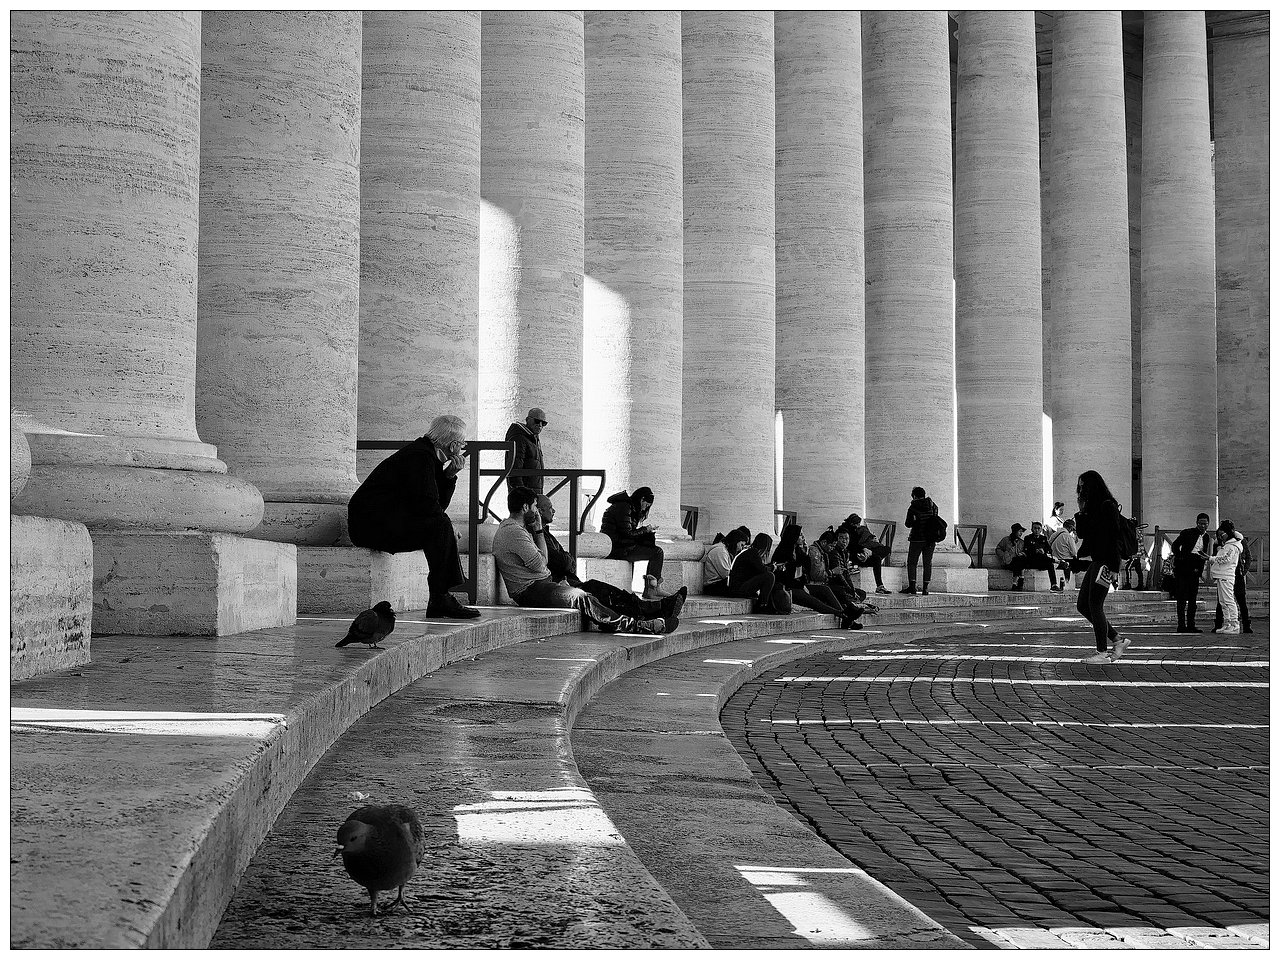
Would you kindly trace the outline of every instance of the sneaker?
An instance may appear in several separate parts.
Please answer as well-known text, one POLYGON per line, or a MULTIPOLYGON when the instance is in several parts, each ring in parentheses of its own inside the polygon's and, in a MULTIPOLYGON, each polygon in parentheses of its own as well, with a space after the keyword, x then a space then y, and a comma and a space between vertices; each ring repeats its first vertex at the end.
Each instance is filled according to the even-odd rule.
POLYGON ((1013 584, 1010 588, 1010 591, 1015 592, 1021 591, 1023 588, 1023 580, 1019 577, 1013 584))
POLYGON ((1116 640, 1110 653, 1111 659, 1118 661, 1123 655, 1130 645, 1131 641, 1127 638, 1119 637, 1116 640))
POLYGON ((451 593, 446 593, 439 599, 432 598, 426 609, 427 618, 471 619, 480 617, 480 610, 465 606, 451 593))
POLYGON ((631 632, 641 634, 662 634, 667 632, 666 618, 661 617, 651 619, 634 621, 631 629, 624 632, 631 632))
POLYGON ((874 593, 888 595, 892 592, 881 584, 876 586, 874 593))
POLYGON ((1233 627, 1224 627, 1220 632, 1223 634, 1239 634, 1242 632, 1239 626, 1233 627))
POLYGON ((1064 589, 1056 584, 1052 584, 1049 588, 1051 592, 1062 592, 1064 589))
POLYGON ((1083 661, 1087 663, 1111 663, 1112 659, 1110 655, 1104 651, 1102 652, 1098 652, 1083 661))
POLYGON ((916 588, 914 584, 909 584, 908 586, 903 588, 899 590, 899 594, 911 595, 915 595, 917 592, 916 588))

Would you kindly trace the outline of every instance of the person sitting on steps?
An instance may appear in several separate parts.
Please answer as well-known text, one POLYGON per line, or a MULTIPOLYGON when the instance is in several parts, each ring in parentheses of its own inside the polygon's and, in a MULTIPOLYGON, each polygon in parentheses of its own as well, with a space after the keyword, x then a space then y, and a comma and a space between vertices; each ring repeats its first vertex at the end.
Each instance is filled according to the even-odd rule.
POLYGON ((861 515, 853 512, 837 532, 846 531, 851 539, 848 551, 850 562, 860 567, 868 567, 872 568, 875 584, 875 594, 886 594, 890 592, 882 583, 882 565, 890 553, 890 549, 877 538, 863 522, 861 515))
POLYGON ((1062 584, 1058 586, 1056 572, 1054 576, 1054 583, 1050 586, 1051 591, 1064 592, 1071 577, 1073 567, 1072 563, 1077 557, 1080 542, 1075 536, 1075 524, 1073 518, 1064 519, 1062 528, 1049 538, 1049 551, 1051 560, 1055 561, 1056 569, 1063 574, 1062 584))
POLYGON ((750 531, 745 527, 739 527, 720 539, 709 548, 703 559, 704 582, 703 594, 715 596, 732 596, 729 586, 729 575, 733 560, 750 542, 750 531))
POLYGON ((861 629, 856 622, 862 611, 843 606, 828 586, 809 582, 810 559, 801 526, 795 522, 784 527, 772 557, 771 564, 778 582, 789 590, 794 604, 839 617, 841 629, 861 629))
POLYGON ((729 583, 731 594, 736 597, 752 599, 752 613, 791 613, 790 597, 782 587, 777 584, 775 574, 765 565, 772 546, 772 537, 763 533, 758 533, 749 547, 740 551, 734 558, 730 573, 729 583))
POLYGON ((606 559, 622 559, 634 562, 647 561, 643 595, 644 599, 658 599, 665 595, 658 589, 662 581, 663 549, 655 544, 656 526, 644 522, 654 501, 653 490, 643 485, 630 494, 624 490, 611 496, 600 523, 600 531, 609 536, 612 548, 606 559))

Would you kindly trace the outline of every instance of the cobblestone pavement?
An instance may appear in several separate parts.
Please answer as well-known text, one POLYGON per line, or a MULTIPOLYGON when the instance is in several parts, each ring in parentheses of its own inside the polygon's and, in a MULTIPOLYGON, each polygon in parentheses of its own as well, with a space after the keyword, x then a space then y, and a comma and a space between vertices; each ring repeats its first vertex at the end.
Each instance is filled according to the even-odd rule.
POLYGON ((845 856, 970 943, 981 947, 1264 946, 1269 933, 1269 622, 1256 622, 1254 635, 1176 634, 1164 623, 1121 627, 1134 643, 1118 665, 1084 664, 1094 644, 1081 623, 1039 621, 1037 625, 948 641, 878 642, 851 654, 819 656, 765 674, 739 690, 722 711, 722 726, 763 786, 845 856))

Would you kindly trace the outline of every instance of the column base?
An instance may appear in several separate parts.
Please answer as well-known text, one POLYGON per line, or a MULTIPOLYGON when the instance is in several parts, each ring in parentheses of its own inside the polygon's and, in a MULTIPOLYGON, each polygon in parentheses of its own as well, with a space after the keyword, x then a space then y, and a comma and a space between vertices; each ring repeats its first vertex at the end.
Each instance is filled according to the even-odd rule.
POLYGON ((80 523, 29 516, 11 516, 11 682, 89 662, 93 619, 93 545, 87 528, 80 523))
POLYGON ((295 546, 218 533, 99 533, 93 536, 93 626, 99 634, 226 636, 247 631, 295 624, 297 607, 297 551, 295 546))
POLYGON ((428 564, 422 551, 391 554, 359 547, 298 545, 298 610, 305 614, 357 614, 384 600, 390 602, 396 612, 426 608, 429 600, 428 564))
MULTIPOLYGON (((929 588, 931 593, 988 593, 988 571, 984 569, 941 567, 937 566, 936 560, 932 568, 929 588)), ((882 578, 885 587, 894 592, 908 584, 908 578, 906 567, 882 567, 882 578)), ((875 587, 873 575, 870 568, 860 568, 861 588, 871 594, 875 587)), ((922 587, 921 568, 917 563, 917 590, 922 587)))
POLYGON ((272 502, 265 501, 261 523, 250 532, 254 538, 274 542, 352 548, 347 528, 347 503, 272 502))

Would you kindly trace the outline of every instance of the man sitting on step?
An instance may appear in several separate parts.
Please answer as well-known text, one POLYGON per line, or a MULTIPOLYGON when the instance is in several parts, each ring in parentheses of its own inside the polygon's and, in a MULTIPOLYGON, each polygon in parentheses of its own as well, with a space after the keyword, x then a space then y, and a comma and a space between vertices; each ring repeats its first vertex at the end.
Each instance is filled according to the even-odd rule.
POLYGON ((687 595, 687 587, 662 600, 644 600, 627 591, 598 580, 590 580, 577 587, 554 580, 547 566, 548 550, 542 517, 537 508, 536 493, 528 488, 512 488, 508 494, 509 516, 499 525, 492 547, 496 565, 511 597, 517 605, 527 607, 559 607, 577 609, 587 624, 594 624, 600 631, 654 634, 669 633, 677 629, 679 613, 687 595))
POLYGON ((576 559, 560 543, 550 528, 556 512, 552 500, 544 494, 538 493, 536 502, 537 508, 542 520, 543 533, 547 549, 547 566, 554 581, 567 583, 571 587, 583 587, 583 582, 576 576, 576 559))

